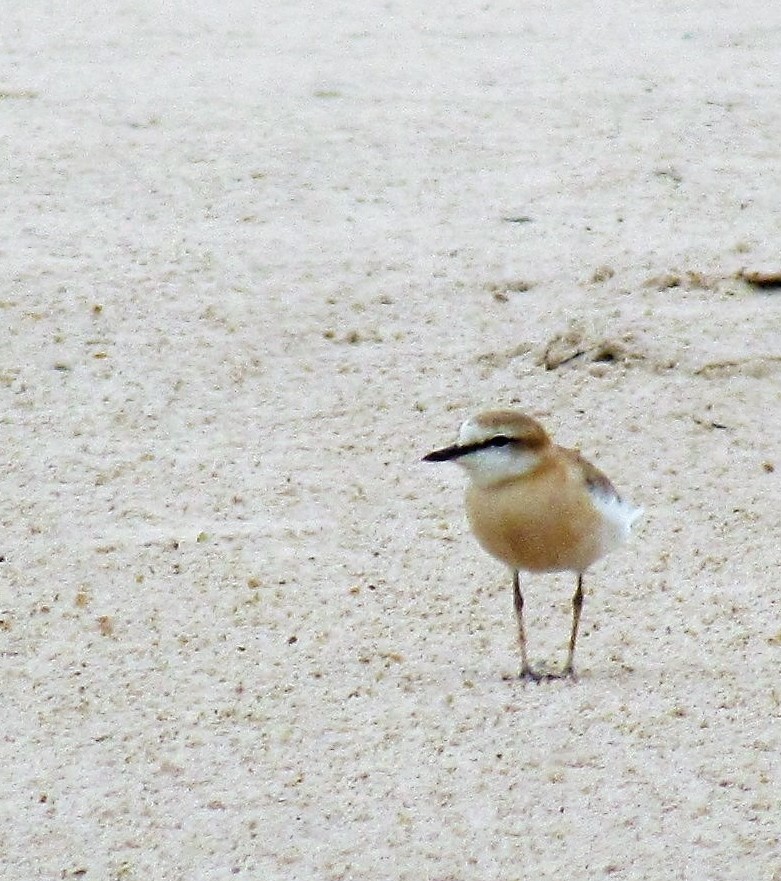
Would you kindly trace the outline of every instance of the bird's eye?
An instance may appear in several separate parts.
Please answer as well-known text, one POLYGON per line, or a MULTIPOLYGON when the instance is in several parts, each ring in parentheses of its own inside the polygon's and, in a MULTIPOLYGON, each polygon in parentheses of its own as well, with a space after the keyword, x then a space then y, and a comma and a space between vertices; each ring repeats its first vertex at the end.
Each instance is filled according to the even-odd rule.
POLYGON ((503 435, 497 435, 491 439, 491 445, 497 447, 502 447, 507 445, 511 443, 511 438, 503 435))

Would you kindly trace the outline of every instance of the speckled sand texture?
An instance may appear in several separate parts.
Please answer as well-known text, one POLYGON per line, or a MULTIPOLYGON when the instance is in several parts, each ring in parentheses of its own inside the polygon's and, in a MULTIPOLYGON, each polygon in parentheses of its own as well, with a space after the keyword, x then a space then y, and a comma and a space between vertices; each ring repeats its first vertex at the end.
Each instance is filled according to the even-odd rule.
MULTIPOLYGON (((781 862, 781 291, 747 282, 781 270, 781 7, 762 2, 343 2, 52 3, 37 0, 4 6, 0 79, 0 438, 0 661, 0 878, 4 881, 220 881, 234 877, 262 881, 780 881, 781 862), (563 445, 578 446, 646 513, 631 543, 590 570, 575 682, 521 683, 508 575, 478 548, 465 526, 458 469, 420 463, 472 411, 514 405, 539 418, 563 445)), ((572 576, 525 579, 531 660, 564 662, 572 576)))

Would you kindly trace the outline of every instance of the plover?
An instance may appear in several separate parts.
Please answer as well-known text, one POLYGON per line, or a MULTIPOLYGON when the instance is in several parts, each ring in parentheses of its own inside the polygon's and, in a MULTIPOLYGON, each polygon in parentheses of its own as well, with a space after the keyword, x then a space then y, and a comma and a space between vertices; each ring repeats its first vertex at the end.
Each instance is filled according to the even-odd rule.
POLYGON ((483 549, 511 569, 523 679, 557 678, 536 672, 528 662, 519 571, 533 572, 574 571, 578 580, 572 602, 572 621, 568 654, 561 676, 574 676, 574 654, 583 603, 583 576, 587 567, 628 539, 632 524, 643 512, 621 498, 608 478, 577 451, 555 445, 539 422, 525 414, 512 410, 487 411, 464 421, 455 444, 425 455, 424 462, 454 461, 465 469, 470 479, 466 492, 466 511, 472 531, 483 549))

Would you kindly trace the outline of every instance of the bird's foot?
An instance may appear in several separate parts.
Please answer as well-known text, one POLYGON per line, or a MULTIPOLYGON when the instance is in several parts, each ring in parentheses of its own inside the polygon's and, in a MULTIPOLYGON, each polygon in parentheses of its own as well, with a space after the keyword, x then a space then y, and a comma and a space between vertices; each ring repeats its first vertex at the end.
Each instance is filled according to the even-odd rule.
POLYGON ((529 666, 522 668, 520 675, 521 680, 538 683, 544 681, 548 681, 556 677, 556 675, 544 670, 536 670, 529 666))
POLYGON ((566 678, 570 679, 574 681, 577 680, 577 675, 572 664, 567 664, 563 669, 561 673, 559 678, 566 678))
POLYGON ((568 679, 574 680, 577 678, 573 667, 568 665, 560 672, 548 670, 536 670, 529 666, 523 667, 520 674, 520 679, 524 681, 539 683, 568 679))

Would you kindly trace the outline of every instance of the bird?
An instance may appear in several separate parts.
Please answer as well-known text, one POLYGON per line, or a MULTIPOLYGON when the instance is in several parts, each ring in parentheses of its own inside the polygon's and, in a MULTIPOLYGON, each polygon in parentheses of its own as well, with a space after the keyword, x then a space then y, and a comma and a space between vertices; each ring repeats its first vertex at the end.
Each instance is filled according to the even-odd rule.
POLYGON ((633 524, 644 512, 619 496, 611 481, 577 450, 556 445, 541 424, 532 417, 512 408, 482 412, 463 421, 456 443, 424 455, 423 462, 456 462, 469 476, 465 498, 467 520, 481 548, 512 570, 513 600, 521 659, 521 679, 534 681, 575 677, 574 656, 583 603, 584 573, 593 563, 628 539, 633 524), (524 601, 520 586, 520 571, 531 573, 570 571, 576 574, 576 586, 572 601, 572 621, 566 662, 560 674, 540 673, 529 664, 523 615, 524 601))

